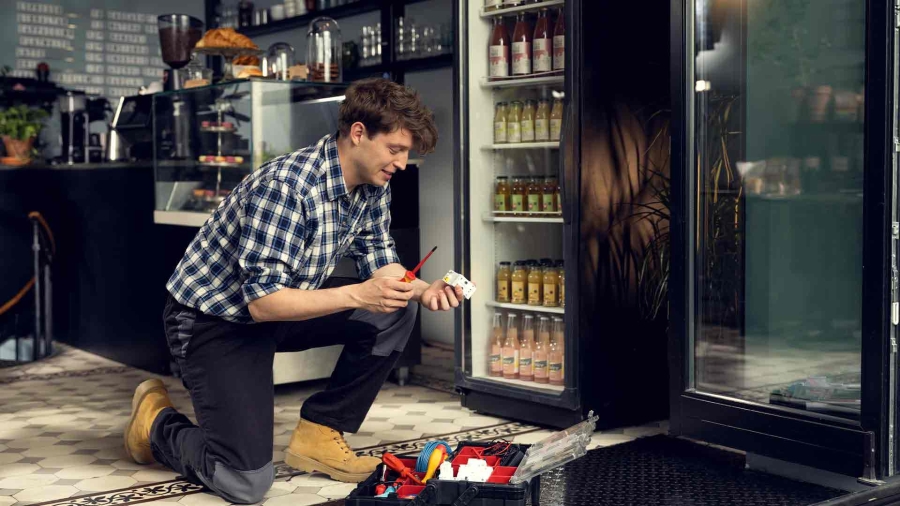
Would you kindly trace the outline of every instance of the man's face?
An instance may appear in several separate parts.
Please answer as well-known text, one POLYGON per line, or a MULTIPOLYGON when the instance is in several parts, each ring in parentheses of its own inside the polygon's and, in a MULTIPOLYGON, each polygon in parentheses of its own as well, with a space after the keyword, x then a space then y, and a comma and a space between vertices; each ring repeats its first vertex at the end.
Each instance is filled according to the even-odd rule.
POLYGON ((360 135, 356 159, 356 164, 359 171, 358 175, 361 183, 374 185, 381 187, 386 185, 397 170, 405 170, 409 152, 412 148, 413 138, 409 132, 401 128, 393 132, 377 134, 370 139, 366 134, 360 135))

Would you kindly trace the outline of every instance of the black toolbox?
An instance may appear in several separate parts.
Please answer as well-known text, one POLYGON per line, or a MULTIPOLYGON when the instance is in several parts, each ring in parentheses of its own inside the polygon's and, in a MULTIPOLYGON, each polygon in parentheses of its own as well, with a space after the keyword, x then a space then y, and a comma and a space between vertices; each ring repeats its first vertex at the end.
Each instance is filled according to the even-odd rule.
MULTIPOLYGON (((385 497, 376 497, 375 488, 381 481, 384 471, 384 464, 380 465, 372 475, 356 487, 345 500, 345 506, 526 506, 526 499, 530 496, 532 506, 539 506, 540 486, 540 477, 535 477, 529 482, 512 485, 508 483, 517 468, 513 467, 498 466, 499 457, 481 455, 490 443, 479 442, 460 442, 453 454, 451 461, 455 475, 458 471, 458 466, 464 464, 471 458, 482 458, 494 471, 486 483, 463 481, 432 479, 423 486, 414 484, 411 480, 404 481, 397 491, 385 497)), ((415 468, 416 458, 400 458, 401 462, 411 469, 415 468)), ((385 482, 391 483, 399 476, 388 469, 385 482)), ((422 478, 425 473, 415 473, 418 478, 422 478)), ((524 452, 526 445, 519 445, 524 452)))

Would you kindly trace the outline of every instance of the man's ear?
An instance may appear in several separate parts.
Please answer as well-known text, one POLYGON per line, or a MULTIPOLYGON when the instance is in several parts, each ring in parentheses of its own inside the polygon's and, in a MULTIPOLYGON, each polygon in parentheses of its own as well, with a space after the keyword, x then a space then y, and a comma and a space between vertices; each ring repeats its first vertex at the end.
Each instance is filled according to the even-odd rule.
POLYGON ((366 129, 363 123, 359 122, 356 122, 351 125, 350 130, 350 134, 349 136, 351 141, 354 146, 358 146, 361 141, 363 136, 366 135, 366 129))

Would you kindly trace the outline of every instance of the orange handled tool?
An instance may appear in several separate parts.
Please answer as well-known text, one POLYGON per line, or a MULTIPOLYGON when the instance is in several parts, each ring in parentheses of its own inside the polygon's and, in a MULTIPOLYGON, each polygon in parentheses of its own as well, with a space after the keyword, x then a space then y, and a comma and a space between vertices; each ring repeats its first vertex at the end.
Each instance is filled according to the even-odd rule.
POLYGON ((401 478, 409 479, 418 485, 423 485, 423 482, 415 476, 412 470, 404 465, 397 457, 390 453, 383 453, 382 462, 392 470, 400 474, 401 478))
POLYGON ((420 262, 412 271, 407 271, 405 275, 401 280, 403 282, 413 282, 416 278, 416 274, 424 264, 427 260, 434 252, 438 248, 435 246, 420 262))

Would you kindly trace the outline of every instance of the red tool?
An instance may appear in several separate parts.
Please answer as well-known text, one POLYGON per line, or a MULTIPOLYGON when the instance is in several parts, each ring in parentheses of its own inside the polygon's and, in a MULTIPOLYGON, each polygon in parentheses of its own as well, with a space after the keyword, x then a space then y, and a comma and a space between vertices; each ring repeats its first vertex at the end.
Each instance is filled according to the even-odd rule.
POLYGON ((405 275, 400 281, 407 282, 411 282, 416 279, 416 274, 419 270, 424 264, 427 260, 434 252, 438 248, 435 246, 420 262, 412 271, 407 271, 405 275))
POLYGON ((399 459, 392 454, 388 453, 383 453, 382 462, 392 470, 400 474, 401 478, 408 479, 418 485, 424 485, 420 479, 416 477, 413 471, 402 463, 399 459))

